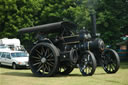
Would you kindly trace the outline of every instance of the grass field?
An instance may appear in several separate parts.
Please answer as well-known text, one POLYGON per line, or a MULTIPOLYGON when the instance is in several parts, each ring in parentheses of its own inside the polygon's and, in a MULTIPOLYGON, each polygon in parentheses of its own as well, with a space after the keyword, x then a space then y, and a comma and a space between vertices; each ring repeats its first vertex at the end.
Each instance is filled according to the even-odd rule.
POLYGON ((55 77, 34 77, 31 71, 29 70, 31 69, 22 69, 14 70, 10 68, 6 67, 0 67, 0 85, 128 85, 128 63, 121 63, 121 66, 119 70, 116 74, 106 74, 102 68, 100 67, 97 68, 95 74, 93 76, 85 77, 80 74, 79 69, 75 69, 70 75, 66 76, 58 75, 55 77))

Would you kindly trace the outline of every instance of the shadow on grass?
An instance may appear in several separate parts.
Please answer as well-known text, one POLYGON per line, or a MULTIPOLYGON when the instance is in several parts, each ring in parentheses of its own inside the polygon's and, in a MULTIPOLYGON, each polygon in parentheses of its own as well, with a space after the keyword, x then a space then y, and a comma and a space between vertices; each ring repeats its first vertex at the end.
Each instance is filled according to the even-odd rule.
POLYGON ((2 66, 4 65, 0 66, 0 68, 11 69, 13 68, 9 66, 2 66))
MULTIPOLYGON (((2 73, 2 75, 8 75, 12 76, 25 77, 36 77, 38 76, 34 76, 33 73, 29 73, 19 72, 4 72, 6 73, 2 73)), ((45 78, 50 78, 63 77, 83 77, 82 74, 74 74, 64 75, 56 74, 55 76, 51 77, 42 77, 45 78)), ((87 77, 86 75, 85 77, 87 77)), ((41 78, 40 76, 39 78, 41 78)))
MULTIPOLYGON (((1 73, 2 75, 18 76, 18 77, 38 77, 33 75, 33 73, 29 73, 27 72, 27 73, 24 73, 24 72, 5 72, 5 73, 1 73)), ((56 74, 55 76, 52 77, 45 77, 45 78, 55 78, 55 77, 89 77, 89 76, 82 76, 82 74, 69 74, 69 75, 61 75, 61 74, 56 74)), ((96 73, 94 75, 105 75, 106 73, 96 73)), ((41 77, 39 77, 40 79, 41 77)), ((44 78, 44 77, 43 78, 44 78)))
POLYGON ((2 73, 2 75, 7 75, 14 76, 27 77, 34 77, 32 73, 28 73, 20 72, 4 72, 6 73, 2 73))
POLYGON ((57 74, 53 77, 70 77, 68 76, 72 77, 70 76, 75 77, 82 77, 82 74, 71 74, 67 75, 57 74))
POLYGON ((28 73, 20 72, 21 71, 25 70, 23 71, 31 70, 27 68, 24 68, 12 69, 12 67, 8 66, 3 66, 3 64, 0 68, 9 70, 8 72, 0 73, 3 75, 18 76, 25 77, 25 76, 28 77, 33 77, 33 74, 32 73, 28 73), (14 70, 16 72, 9 72, 9 71, 13 71, 14 70))
MULTIPOLYGON (((58 74, 54 76, 57 77, 92 77, 90 76, 84 76, 81 74, 75 74, 63 75, 58 74)), ((107 75, 107 73, 95 73, 91 76, 96 75, 107 75)))
MULTIPOLYGON (((38 76, 34 76, 33 73, 29 73, 19 72, 4 72, 6 73, 2 73, 2 75, 7 75, 14 76, 27 77, 36 77, 38 76)), ((68 76, 72 77, 70 76, 75 77, 84 77, 80 74, 73 74, 65 75, 57 74, 52 77, 70 77, 68 76)), ((51 77, 44 77, 47 78, 53 78, 51 77)), ((85 77, 86 77, 86 76, 85 75, 85 77)))
MULTIPOLYGON (((82 75, 83 74, 70 74, 67 76, 79 76, 83 77, 82 75)), ((108 73, 95 73, 91 76, 96 75, 106 75, 108 73)), ((87 76, 83 76, 85 77, 89 77, 87 76)))
MULTIPOLYGON (((5 73, 2 73, 2 75, 18 76, 18 77, 38 77, 33 75, 33 73, 24 73, 24 72, 5 72, 5 73)), ((54 76, 53 77, 45 77, 45 78, 53 78, 53 77, 55 78, 55 77, 89 77, 89 76, 82 76, 82 74, 69 74, 69 75, 61 75, 61 74, 57 74, 54 76)), ((107 73, 96 73, 94 75, 106 75, 107 73)), ((39 78, 41 78, 40 76, 39 78)), ((93 75, 92 75, 93 76, 93 75)))
MULTIPOLYGON (((26 72, 26 73, 22 71, 21 73, 21 70, 27 71, 25 70, 31 70, 29 69, 18 69, 13 71, 16 71, 14 72, 10 72, 0 73, 3 75, 18 76, 19 77, 36 77, 38 76, 34 76, 32 72, 26 72)), ((65 75, 57 74, 53 77, 89 77, 87 76, 82 76, 82 74, 73 74, 65 75)), ((94 73, 94 75, 106 75, 108 73, 94 73)), ((13 70, 11 67, 5 66, 0 67, 3 68, 13 70)), ((44 77, 47 78, 54 78, 52 77, 44 77)), ((41 77, 40 76, 40 78, 41 78, 41 77)))
MULTIPOLYGON (((7 69, 14 70, 12 67, 3 65, 1 66, 0 67, 1 68, 7 69)), ((18 69, 14 69, 17 70, 28 70, 30 68, 16 68, 18 69)))
POLYGON ((106 75, 108 73, 96 73, 93 75, 106 75))

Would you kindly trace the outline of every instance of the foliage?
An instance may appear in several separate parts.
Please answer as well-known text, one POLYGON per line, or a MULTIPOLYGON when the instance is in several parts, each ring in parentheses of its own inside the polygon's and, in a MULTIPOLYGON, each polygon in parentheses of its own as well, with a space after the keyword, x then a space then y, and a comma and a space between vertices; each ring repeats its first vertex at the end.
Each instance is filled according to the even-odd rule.
MULTIPOLYGON (((59 21, 62 21, 64 19, 72 21, 73 17, 72 11, 73 7, 76 7, 76 4, 73 2, 76 0, 0 0, 0 11, 1 9, 0 16, 0 38, 6 37, 10 38, 19 37, 18 32, 17 34, 18 29, 25 28, 25 27, 29 27, 43 24, 48 23, 59 21)), ((31 40, 32 42, 32 35, 26 34, 22 36, 22 42, 27 43, 26 40, 31 40)))
MULTIPOLYGON (((119 42, 119 38, 123 35, 127 34, 128 32, 127 30, 128 26, 127 21, 128 23, 128 10, 127 12, 128 6, 128 2, 125 1, 127 0, 0 0, 0 38, 6 37, 11 38, 15 37, 19 37, 18 32, 17 34, 18 29, 24 28, 27 27, 39 25, 48 23, 60 21, 64 20, 71 21, 77 24, 79 29, 80 29, 83 27, 84 27, 91 31, 90 29, 91 27, 90 12, 93 12, 89 10, 92 10, 92 8, 94 13, 94 9, 96 10, 97 22, 97 32, 101 33, 101 37, 104 39, 107 44, 114 44, 117 42, 119 42)), ((33 38, 31 35, 30 39, 28 34, 25 34, 25 37, 21 37, 24 39, 22 39, 23 41, 28 40, 32 40, 33 38)))
POLYGON ((126 3, 126 0, 101 0, 100 4, 97 10, 98 11, 97 18, 98 16, 97 22, 99 31, 101 32, 102 36, 107 43, 109 44, 113 43, 111 44, 116 44, 114 43, 119 42, 121 36, 127 34, 128 32, 127 30, 126 30, 128 26, 127 22, 128 18, 127 12, 128 14, 127 8, 128 10, 128 3, 126 3))
POLYGON ((110 44, 114 46, 115 46, 116 43, 120 41, 120 37, 127 34, 128 32, 127 27, 128 29, 128 14, 127 16, 128 12, 127 10, 128 8, 128 2, 125 1, 127 0, 83 0, 82 4, 76 8, 81 11, 76 11, 75 20, 80 26, 81 27, 85 26, 85 28, 89 29, 91 32, 90 28, 91 28, 90 16, 89 15, 92 11, 90 10, 95 9, 97 11, 93 12, 95 11, 93 10, 94 11, 92 12, 96 14, 97 20, 97 32, 101 33, 101 38, 104 39, 104 40, 106 44, 110 44))
POLYGON ((1 24, 0 22, 0 27, 2 32, 0 34, 2 35, 0 36, 1 38, 4 37, 16 37, 18 29, 21 28, 26 27, 33 26, 33 25, 38 23, 38 14, 41 9, 40 8, 41 6, 37 0, 33 2, 32 0, 2 0, 0 1, 1 5, 0 20, 1 24))

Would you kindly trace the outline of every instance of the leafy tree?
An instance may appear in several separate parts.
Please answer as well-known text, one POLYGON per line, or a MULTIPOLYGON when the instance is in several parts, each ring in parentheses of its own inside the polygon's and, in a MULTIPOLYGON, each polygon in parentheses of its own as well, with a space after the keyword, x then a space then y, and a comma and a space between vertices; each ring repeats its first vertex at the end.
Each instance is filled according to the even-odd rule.
MULTIPOLYGON (((75 9, 72 9, 76 7, 75 0, 0 0, 0 33, 0 38, 9 37, 7 38, 11 38, 18 37, 19 36, 17 32, 19 29, 27 27, 30 27, 43 24, 59 21, 62 21, 64 19, 72 21, 74 16, 72 10, 73 10, 75 9)), ((28 42, 24 42, 27 40, 32 42, 33 40, 33 36, 29 34, 24 34, 26 35, 21 36, 22 40, 23 43, 27 45, 28 42)))
POLYGON ((102 33, 102 36, 105 41, 109 44, 114 44, 114 45, 118 42, 119 42, 120 37, 123 35, 128 33, 128 30, 127 32, 126 28, 128 25, 127 26, 128 14, 127 16, 128 11, 126 11, 128 8, 128 3, 126 3, 126 0, 101 0, 100 4, 97 10, 98 12, 97 16, 98 16, 97 22, 99 31, 102 33))
POLYGON ((0 35, 2 36, 0 36, 1 38, 4 37, 10 37, 8 38, 16 37, 18 29, 25 27, 33 26, 33 25, 38 23, 38 13, 41 9, 41 7, 39 3, 39 1, 35 0, 33 3, 33 0, 1 0, 0 3, 1 3, 0 8, 1 6, 0 10, 1 8, 0 17, 0 23, 1 21, 0 25, 1 31, 0 35))
POLYGON ((66 1, 60 0, 0 0, 0 11, 1 9, 0 16, 0 31, 1 31, 0 35, 1 39, 3 37, 16 37, 16 33, 20 28, 33 26, 48 23, 63 20, 64 18, 67 19, 71 20, 72 18, 72 7, 75 7, 75 4, 73 0, 64 0, 66 1))
MULTIPOLYGON (((125 1, 127 0, 0 0, 0 38, 6 37, 10 38, 17 37, 18 32, 17 34, 18 29, 44 24, 54 22, 65 20, 71 21, 76 23, 80 29, 83 27, 84 27, 90 30, 91 26, 90 13, 90 9, 95 8, 96 12, 97 20, 97 31, 101 33, 101 37, 108 43, 106 44, 114 44, 119 41, 120 36, 121 36, 128 33, 127 29, 128 27, 127 20, 128 22, 128 10, 127 12, 128 6, 128 2, 125 1)), ((25 34, 25 35, 22 40, 33 40, 33 36, 29 36, 29 34, 25 34)))
POLYGON ((127 21, 128 23, 128 14, 127 16, 128 12, 127 10, 128 8, 128 1, 126 4, 126 0, 83 0, 83 1, 78 7, 77 6, 78 10, 76 10, 75 20, 80 26, 81 27, 85 26, 87 28, 90 30, 91 26, 90 18, 89 14, 90 16, 90 8, 94 9, 95 11, 96 9, 97 25, 97 32, 101 33, 101 38, 106 41, 105 42, 106 44, 110 44, 114 46, 115 46, 116 43, 119 42, 121 36, 127 34, 128 32, 127 30, 128 26, 127 21), (81 11, 78 11, 79 10, 81 11))

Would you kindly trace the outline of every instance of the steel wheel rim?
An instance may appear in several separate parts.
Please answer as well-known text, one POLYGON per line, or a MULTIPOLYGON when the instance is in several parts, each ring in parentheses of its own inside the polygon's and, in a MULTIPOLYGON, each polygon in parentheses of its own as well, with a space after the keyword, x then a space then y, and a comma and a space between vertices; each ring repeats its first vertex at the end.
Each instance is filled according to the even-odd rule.
POLYGON ((31 66, 33 68, 34 68, 35 73, 38 73, 42 75, 43 76, 48 75, 53 71, 55 64, 56 63, 54 54, 52 50, 53 49, 51 49, 47 46, 41 45, 40 47, 40 45, 36 47, 32 52, 32 54, 30 58, 31 62, 30 60, 31 66))
POLYGON ((13 69, 16 69, 16 64, 13 64, 13 69))
POLYGON ((81 60, 81 65, 79 66, 83 67, 79 70, 81 71, 83 75, 90 75, 92 72, 93 67, 93 63, 91 57, 91 55, 89 54, 84 54, 82 59, 81 60))
POLYGON ((116 56, 113 52, 109 51, 108 51, 105 56, 105 53, 102 57, 103 67, 106 71, 111 73, 112 72, 116 71, 117 65, 116 57, 114 56, 116 56))

